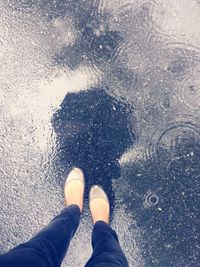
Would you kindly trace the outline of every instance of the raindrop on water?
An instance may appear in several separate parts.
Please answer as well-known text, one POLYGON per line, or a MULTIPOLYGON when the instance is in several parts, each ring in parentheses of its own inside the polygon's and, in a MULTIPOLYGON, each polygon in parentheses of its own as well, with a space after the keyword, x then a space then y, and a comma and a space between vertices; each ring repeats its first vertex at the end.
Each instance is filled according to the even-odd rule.
POLYGON ((180 99, 183 103, 191 109, 197 111, 199 111, 200 109, 200 72, 194 72, 188 76, 181 84, 178 91, 180 99))
POLYGON ((157 205, 159 201, 159 197, 153 192, 152 191, 148 191, 146 195, 145 196, 144 207, 146 208, 151 207, 157 205))

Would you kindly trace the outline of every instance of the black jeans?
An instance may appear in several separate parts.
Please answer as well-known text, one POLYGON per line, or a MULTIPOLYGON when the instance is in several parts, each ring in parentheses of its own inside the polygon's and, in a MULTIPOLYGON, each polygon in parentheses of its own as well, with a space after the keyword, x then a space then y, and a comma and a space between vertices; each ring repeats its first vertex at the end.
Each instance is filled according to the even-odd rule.
MULTIPOLYGON (((60 266, 69 246, 69 244, 75 233, 79 224, 80 218, 80 211, 79 207, 75 205, 71 205, 63 210, 60 214, 51 221, 50 224, 41 231, 29 241, 16 247, 7 253, 0 255, 0 266, 3 267, 61 267, 60 266)), ((92 236, 92 240, 93 254, 84 267, 89 267, 93 266, 98 267, 115 267, 119 266, 128 267, 128 262, 119 244, 117 234, 113 231, 109 225, 102 221, 98 221, 94 226, 92 236)))

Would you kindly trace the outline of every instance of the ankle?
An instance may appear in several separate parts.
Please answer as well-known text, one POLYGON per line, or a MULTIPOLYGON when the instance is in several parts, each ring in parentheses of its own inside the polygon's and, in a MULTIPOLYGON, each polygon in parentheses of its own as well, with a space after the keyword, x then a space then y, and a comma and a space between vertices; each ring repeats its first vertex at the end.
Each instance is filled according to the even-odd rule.
POLYGON ((110 213, 109 209, 109 205, 104 199, 98 198, 100 199, 95 199, 90 202, 90 209, 93 221, 94 224, 99 221, 102 221, 108 224, 109 224, 109 213, 110 213))

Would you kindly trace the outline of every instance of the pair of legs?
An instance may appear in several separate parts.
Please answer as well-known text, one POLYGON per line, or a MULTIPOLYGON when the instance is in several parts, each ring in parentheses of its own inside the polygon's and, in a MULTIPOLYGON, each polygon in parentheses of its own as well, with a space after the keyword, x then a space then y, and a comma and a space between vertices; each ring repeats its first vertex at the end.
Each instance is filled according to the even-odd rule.
MULTIPOLYGON (((70 243, 79 225, 81 213, 83 209, 83 198, 85 185, 84 174, 81 169, 74 168, 69 174, 66 180, 64 192, 65 192, 65 200, 66 206, 62 212, 50 222, 51 223, 26 243, 20 245, 9 252, 0 256, 0 267, 60 267, 63 259, 66 253, 70 243)), ((90 209, 94 225, 92 236, 92 242, 93 252, 91 257, 85 266, 88 267, 115 267, 113 266, 128 267, 128 262, 119 244, 117 234, 113 231, 109 225, 109 211, 110 211, 108 198, 102 188, 98 186, 93 186, 90 191, 89 200, 90 209)))

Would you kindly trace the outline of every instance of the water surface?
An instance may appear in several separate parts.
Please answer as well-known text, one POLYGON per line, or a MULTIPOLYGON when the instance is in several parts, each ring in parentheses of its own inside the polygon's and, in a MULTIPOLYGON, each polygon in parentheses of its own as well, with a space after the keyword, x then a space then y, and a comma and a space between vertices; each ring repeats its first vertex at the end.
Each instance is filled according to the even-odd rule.
MULTIPOLYGON (((199 258, 200 188, 200 66, 200 2, 196 0, 136 0, 86 0, 61 1, 57 0, 0 0, 0 58, 1 62, 0 87, 1 114, 0 119, 1 184, 0 189, 1 199, 0 230, 1 234, 0 253, 5 252, 18 244, 27 240, 63 208, 63 195, 62 188, 66 174, 72 166, 79 165, 85 170, 87 181, 87 193, 90 185, 98 182, 105 187, 112 204, 112 227, 118 231, 120 240, 131 266, 199 266, 199 258)), ((90 237, 92 226, 86 199, 85 212, 79 229, 73 241, 63 266, 82 266, 91 254, 90 237)))

